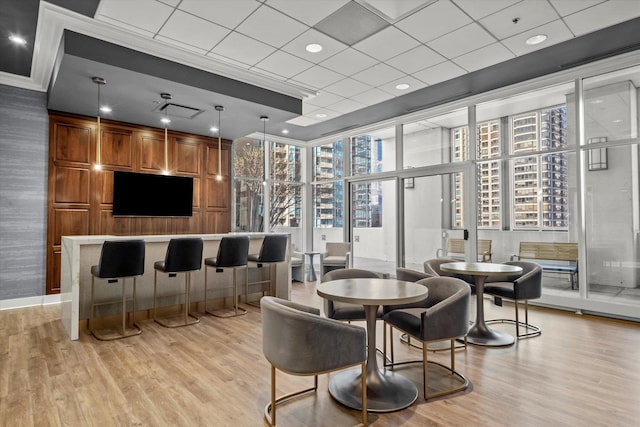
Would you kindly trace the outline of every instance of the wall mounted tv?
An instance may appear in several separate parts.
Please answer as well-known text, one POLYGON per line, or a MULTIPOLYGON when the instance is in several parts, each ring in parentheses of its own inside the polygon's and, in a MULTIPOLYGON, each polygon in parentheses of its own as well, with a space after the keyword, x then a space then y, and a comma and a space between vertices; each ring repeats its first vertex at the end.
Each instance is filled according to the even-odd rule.
POLYGON ((113 216, 149 216, 153 217, 168 216, 192 216, 193 184, 193 177, 157 175, 119 171, 114 171, 113 200, 113 216))

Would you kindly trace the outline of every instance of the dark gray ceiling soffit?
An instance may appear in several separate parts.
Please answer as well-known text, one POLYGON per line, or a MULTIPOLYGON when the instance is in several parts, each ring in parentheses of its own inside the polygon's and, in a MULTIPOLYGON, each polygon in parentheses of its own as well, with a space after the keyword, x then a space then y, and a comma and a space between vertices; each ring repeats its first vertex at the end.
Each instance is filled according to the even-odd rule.
POLYGON ((531 79, 635 50, 640 49, 640 17, 546 48, 431 86, 383 102, 379 104, 349 113, 327 121, 291 131, 290 136, 304 141, 308 141, 356 127, 368 125, 455 100, 460 99, 531 79))
POLYGON ((31 72, 31 68, 40 0, 3 0, 0 10, 0 27, 3 31, 0 35, 0 71, 13 74, 29 77, 31 72), (19 46, 7 39, 12 34, 19 35, 24 38, 28 43, 24 46, 19 46))
POLYGON ((74 56, 170 81, 264 105, 299 115, 302 113, 302 100, 291 96, 286 95, 253 85, 174 62, 74 32, 66 29, 63 36, 64 54, 74 56))
POLYGON ((83 15, 92 18, 94 18, 98 6, 101 0, 47 0, 48 2, 83 15))

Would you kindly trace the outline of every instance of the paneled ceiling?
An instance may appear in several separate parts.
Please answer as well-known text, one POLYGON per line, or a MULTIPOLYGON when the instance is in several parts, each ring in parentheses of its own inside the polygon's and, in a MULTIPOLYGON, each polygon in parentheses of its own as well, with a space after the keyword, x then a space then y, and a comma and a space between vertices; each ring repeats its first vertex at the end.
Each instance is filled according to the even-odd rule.
POLYGON ((454 99, 601 58, 640 48, 640 0, 203 0, 109 0, 77 2, 60 0, 49 3, 32 0, 8 0, 8 7, 0 13, 4 33, 21 33, 27 40, 27 46, 9 46, 3 33, 0 83, 50 91, 49 108, 89 115, 96 115, 96 88, 90 77, 98 74, 109 82, 101 91, 113 105, 111 118, 158 127, 160 92, 170 92, 175 103, 203 110, 193 118, 173 117, 170 128, 204 134, 218 121, 213 105, 224 105, 221 136, 232 139, 263 130, 259 115, 270 115, 267 132, 307 141, 409 112, 445 100, 454 99), (544 42, 532 46, 525 41, 535 35, 546 35, 544 42), (305 49, 311 43, 322 45, 322 50, 313 54, 305 49), (63 30, 69 30, 60 45, 63 30))

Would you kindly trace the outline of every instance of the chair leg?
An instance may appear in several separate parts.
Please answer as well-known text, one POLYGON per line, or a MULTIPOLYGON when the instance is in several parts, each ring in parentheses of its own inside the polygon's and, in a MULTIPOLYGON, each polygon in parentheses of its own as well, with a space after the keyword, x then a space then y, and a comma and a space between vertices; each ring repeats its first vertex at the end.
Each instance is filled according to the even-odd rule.
POLYGON ((133 277, 132 323, 132 327, 127 330, 126 290, 126 278, 118 278, 122 281, 121 286, 121 297, 119 301, 112 301, 104 303, 107 304, 119 302, 122 310, 119 328, 117 326, 114 333, 113 328, 109 331, 108 329, 100 331, 95 329, 93 324, 95 312, 95 276, 92 275, 90 316, 88 326, 89 331, 93 334, 96 339, 106 341, 124 338, 141 334, 142 330, 135 322, 135 310, 136 288, 136 277, 133 277))
POLYGON ((155 270, 154 281, 154 306, 153 313, 154 321, 165 327, 172 328, 192 325, 200 322, 199 318, 190 312, 190 306, 191 302, 190 297, 190 271, 185 272, 184 297, 184 306, 182 316, 182 320, 176 322, 175 315, 173 319, 174 320, 157 318, 156 313, 157 280, 157 270, 155 270))
MULTIPOLYGON (((225 304, 226 298, 223 297, 223 308, 209 311, 206 305, 206 299, 205 302, 205 312, 211 314, 215 316, 224 318, 240 316, 246 314, 247 310, 243 308, 238 306, 237 276, 237 267, 230 267, 233 271, 233 310, 231 313, 225 304)), ((206 297, 207 283, 205 280, 205 299, 206 297)), ((205 270, 205 278, 206 276, 206 268, 205 270)))

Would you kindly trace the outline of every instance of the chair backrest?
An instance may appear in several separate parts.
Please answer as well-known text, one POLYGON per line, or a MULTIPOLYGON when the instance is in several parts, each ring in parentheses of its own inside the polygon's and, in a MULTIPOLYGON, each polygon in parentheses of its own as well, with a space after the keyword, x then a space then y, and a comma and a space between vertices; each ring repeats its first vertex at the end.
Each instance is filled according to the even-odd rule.
POLYGON ((319 316, 319 309, 294 303, 290 301, 272 297, 262 297, 261 302, 263 352, 268 361, 274 366, 286 372, 303 375, 326 372, 341 367, 360 363, 366 359, 366 332, 364 328, 319 316))
POLYGON ((458 262, 454 259, 450 258, 433 258, 435 259, 430 259, 424 262, 423 267, 425 273, 430 274, 434 276, 450 276, 450 277, 454 276, 454 273, 450 273, 442 271, 440 267, 443 263, 458 262))
POLYGON ((104 241, 102 248, 98 268, 98 273, 97 277, 104 278, 114 278, 138 276, 144 274, 145 248, 145 244, 144 240, 125 240, 123 241, 104 241))
POLYGON ((327 242, 325 247, 325 251, 328 256, 346 256, 347 253, 351 251, 351 242, 327 242))
POLYGON ((451 277, 432 277, 416 282, 427 287, 429 291, 425 304, 426 309, 421 315, 424 328, 421 332, 423 339, 430 341, 440 339, 448 339, 466 335, 469 327, 469 306, 471 291, 470 286, 463 280, 451 277))
POLYGON ((248 236, 231 236, 227 237, 223 237, 220 242, 216 260, 216 267, 234 267, 247 265, 250 240, 248 236))
POLYGON ((164 268, 166 272, 181 272, 192 271, 201 269, 202 264, 203 238, 175 238, 170 240, 165 257, 165 264, 164 268))
POLYGON ((330 271, 323 275, 321 281, 325 282, 333 280, 337 280, 353 278, 381 278, 380 274, 368 270, 347 268, 349 269, 339 269, 330 271))
POLYGON ((540 298, 542 294, 542 276, 543 270, 541 265, 537 263, 528 261, 508 261, 503 264, 518 266, 521 267, 523 271, 521 275, 513 276, 506 279, 502 279, 501 281, 511 281, 515 283, 514 292, 514 297, 519 300, 524 299, 531 299, 540 298))
POLYGON ((409 269, 401 268, 396 268, 396 279, 401 280, 407 281, 416 282, 423 279, 431 277, 437 277, 432 274, 422 272, 409 269))
POLYGON ((287 245, 287 235, 273 235, 269 234, 264 237, 258 259, 258 262, 271 262, 275 263, 284 261, 286 257, 287 245))

